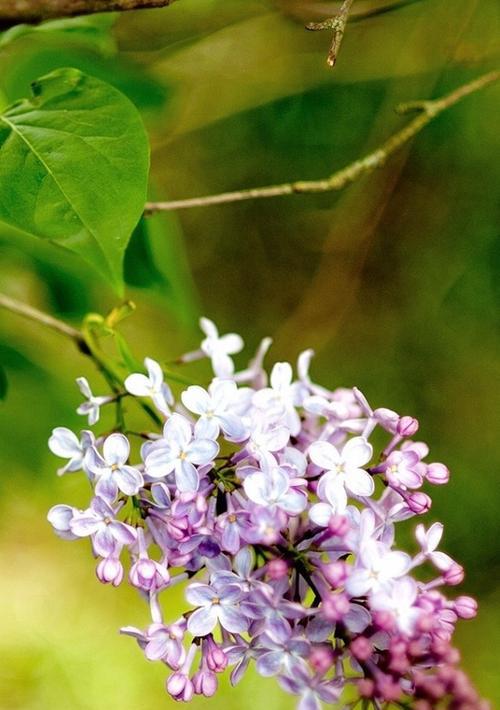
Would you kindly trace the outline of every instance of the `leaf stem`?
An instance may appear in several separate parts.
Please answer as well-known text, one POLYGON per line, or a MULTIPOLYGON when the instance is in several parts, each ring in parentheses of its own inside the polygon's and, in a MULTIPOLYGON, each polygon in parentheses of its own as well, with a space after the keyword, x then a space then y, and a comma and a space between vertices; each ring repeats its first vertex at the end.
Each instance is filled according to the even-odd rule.
POLYGON ((500 71, 492 71, 459 87, 449 94, 439 99, 427 100, 400 105, 397 109, 400 114, 417 108, 419 112, 410 122, 381 145, 377 149, 324 179, 308 181, 298 181, 275 185, 239 190, 212 195, 171 201, 147 202, 145 206, 146 216, 161 211, 167 211, 224 204, 256 199, 268 198, 296 194, 304 194, 319 193, 342 190, 361 176, 384 166, 388 159, 408 142, 435 118, 467 96, 498 80, 500 76, 500 71))

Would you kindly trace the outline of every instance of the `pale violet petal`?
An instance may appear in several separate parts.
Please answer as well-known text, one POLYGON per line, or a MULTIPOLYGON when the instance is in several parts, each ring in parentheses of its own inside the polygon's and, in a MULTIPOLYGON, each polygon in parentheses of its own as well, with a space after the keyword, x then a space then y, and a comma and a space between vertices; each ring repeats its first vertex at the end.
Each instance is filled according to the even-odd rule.
POLYGON ((103 445, 103 457, 108 465, 112 465, 114 464, 119 465, 125 463, 128 458, 130 451, 130 445, 128 439, 123 434, 115 433, 107 437, 103 445))
POLYGON ((308 453, 312 462, 325 470, 334 470, 337 464, 339 464, 341 460, 340 454, 334 445, 325 441, 315 441, 309 448, 308 453))
POLYGON ((131 394, 135 396, 149 396, 151 393, 151 381, 143 374, 135 373, 128 376, 125 381, 124 384, 125 389, 131 394))
POLYGON ((373 455, 373 447, 368 443, 364 437, 354 437, 345 444, 342 450, 342 458, 346 465, 346 467, 359 468, 367 464, 371 459, 373 455))
POLYGON ((217 623, 218 617, 216 605, 209 605, 211 606, 202 607, 194 611, 189 617, 187 625, 188 631, 194 636, 205 636, 213 631, 217 623))

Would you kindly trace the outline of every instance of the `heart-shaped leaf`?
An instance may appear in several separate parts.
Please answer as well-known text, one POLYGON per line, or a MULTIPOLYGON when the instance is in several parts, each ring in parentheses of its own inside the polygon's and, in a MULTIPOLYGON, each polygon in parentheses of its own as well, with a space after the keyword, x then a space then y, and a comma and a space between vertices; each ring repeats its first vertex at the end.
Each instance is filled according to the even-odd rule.
POLYGON ((149 162, 149 144, 139 113, 126 97, 110 85, 70 67, 53 72, 32 84, 33 97, 16 103, 0 113, 0 220, 41 238, 50 239, 83 257, 104 275, 119 293, 123 288, 122 271, 123 255, 132 232, 142 213, 146 197, 149 162))

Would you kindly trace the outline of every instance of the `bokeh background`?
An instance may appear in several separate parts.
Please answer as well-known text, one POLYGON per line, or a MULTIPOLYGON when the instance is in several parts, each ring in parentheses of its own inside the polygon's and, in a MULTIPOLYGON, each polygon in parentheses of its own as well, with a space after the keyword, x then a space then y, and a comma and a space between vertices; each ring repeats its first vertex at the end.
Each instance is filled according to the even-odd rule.
MULTIPOLYGON (((121 328, 136 356, 170 360, 198 343, 197 318, 206 313, 225 330, 242 332, 250 353, 262 335, 274 336, 270 359, 292 359, 305 347, 315 347, 314 376, 328 385, 359 386, 373 404, 416 415, 434 460, 446 461, 453 473, 449 486, 434 491, 434 506, 428 519, 446 522, 445 549, 466 566, 468 574, 461 591, 480 597, 479 618, 460 624, 457 636, 465 667, 494 706, 500 698, 498 663, 500 608, 499 450, 495 422, 499 409, 499 210, 500 86, 490 86, 439 117, 385 167, 338 194, 300 196, 185 211, 151 218, 137 228, 126 256, 127 292, 138 310, 121 328)), ((133 13, 116 20, 112 41, 53 33, 27 35, 0 48, 0 99, 3 104, 27 95, 30 81, 59 66, 74 66, 116 85, 134 101, 144 117, 152 142, 151 198, 177 198, 326 175, 374 147, 405 122, 392 109, 400 101, 435 97, 495 66, 500 54, 500 7, 497 0, 420 0, 400 10, 350 24, 336 70, 325 67, 329 34, 304 32, 304 22, 326 16, 338 3, 291 0, 183 0, 164 10, 133 13)), ((145 625, 146 609, 133 591, 103 587, 96 582, 86 543, 65 543, 54 536, 44 517, 55 502, 85 503, 88 488, 79 476, 55 477, 57 462, 45 443, 54 425, 84 426, 75 409, 80 400, 73 378, 85 374, 100 393, 105 386, 91 364, 65 338, 3 311, 0 315, 0 360, 9 382, 7 398, 0 406, 0 556, 1 562, 0 707, 9 710, 155 710, 172 704, 163 691, 164 671, 160 664, 147 663, 132 640, 117 635, 121 624, 145 625)), ((0 227, 0 289, 77 325, 87 311, 106 312, 117 303, 109 287, 77 258, 31 237, 0 227)), ((292 709, 295 701, 270 682, 249 675, 241 685, 209 701, 196 699, 192 707, 292 709)), ((181 607, 181 590, 164 596, 173 616, 181 607)), ((378 4, 357 0, 355 13, 378 4)))

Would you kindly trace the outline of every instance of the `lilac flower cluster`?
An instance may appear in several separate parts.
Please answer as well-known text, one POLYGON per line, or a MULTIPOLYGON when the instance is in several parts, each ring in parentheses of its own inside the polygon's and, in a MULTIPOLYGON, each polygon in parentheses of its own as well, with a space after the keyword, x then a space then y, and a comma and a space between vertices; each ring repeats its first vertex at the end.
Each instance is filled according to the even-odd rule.
POLYGON ((79 437, 66 428, 55 428, 49 442, 51 452, 69 461, 59 473, 84 471, 90 483, 93 497, 87 510, 56 504, 47 515, 57 534, 65 539, 90 538, 100 582, 118 586, 124 578, 124 551, 129 559, 128 581, 142 593, 151 610, 151 623, 144 631, 127 625, 122 632, 135 638, 147 659, 162 661, 170 670, 166 690, 175 700, 188 701, 196 694, 211 696, 216 692, 219 673, 231 666, 230 682, 237 684, 252 661, 262 676, 274 676, 286 691, 299 697, 300 710, 312 710, 350 698, 362 699, 365 707, 386 704, 425 710, 439 706, 460 710, 487 708, 457 665, 460 656, 450 643, 456 621, 476 616, 476 602, 466 595, 450 600, 438 589, 461 583, 464 569, 438 548, 444 528, 440 523, 415 526, 416 552, 412 555, 395 548, 395 524, 428 511, 432 502, 421 486, 446 484, 450 475, 445 465, 426 461, 429 447, 415 439, 419 422, 384 408, 372 409, 358 388, 329 390, 310 381, 311 350, 300 354, 296 378, 289 362, 276 362, 268 378, 262 363, 272 341, 265 339, 247 368, 236 373, 232 356, 244 347, 236 334, 220 335, 211 320, 200 320, 205 337, 199 350, 183 356, 184 363, 208 356, 215 375, 208 387, 189 386, 175 399, 158 363, 146 357, 146 374, 133 373, 123 381, 124 392, 96 398, 83 378, 77 382, 88 401, 77 410, 95 424, 101 407, 118 398, 124 404, 136 397, 164 424, 161 431, 141 432, 143 442, 139 452, 132 432, 115 431, 101 437, 84 430, 79 437), (165 618, 160 601, 164 591, 182 582, 189 607, 178 619, 165 618), (375 454, 370 438, 377 427, 387 434, 385 449, 375 454), (427 566, 423 582, 415 574, 420 566, 427 566))

